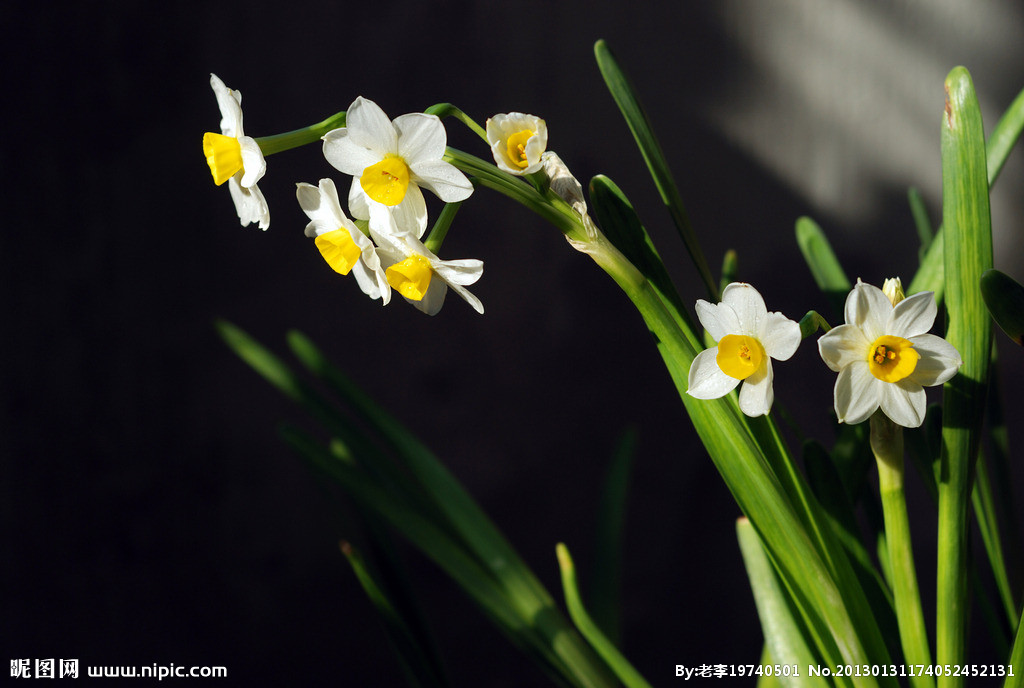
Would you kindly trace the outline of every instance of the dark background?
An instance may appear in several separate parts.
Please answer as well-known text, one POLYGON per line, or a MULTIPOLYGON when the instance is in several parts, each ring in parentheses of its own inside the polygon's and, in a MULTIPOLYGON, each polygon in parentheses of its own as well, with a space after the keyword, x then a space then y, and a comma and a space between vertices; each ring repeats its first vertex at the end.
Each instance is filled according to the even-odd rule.
MULTIPOLYGON (((943 76, 958 63, 971 69, 988 130, 1024 83, 1024 10, 1018 2, 733 1, 712 3, 491 2, 81 3, 61 9, 11 2, 0 9, 4 134, 2 146, 1 315, 3 658, 79 658, 84 665, 226 665, 233 683, 401 685, 380 625, 336 545, 351 533, 302 463, 276 437, 277 422, 304 417, 232 355, 214 334, 214 318, 227 318, 283 354, 286 330, 304 330, 445 459, 559 599, 554 543, 569 544, 585 584, 603 468, 623 427, 635 423, 640 433, 624 553, 624 652, 656 686, 670 683, 674 664, 755 662, 762 638, 733 532, 738 511, 695 436, 640 318, 606 275, 530 212, 482 189, 461 210, 441 257, 484 259, 485 276, 472 288, 487 308, 482 317, 453 295, 434 319, 397 300, 385 309, 328 269, 302 231, 306 220, 294 199, 294 183, 330 175, 347 188, 314 146, 271 156, 261 187, 271 206, 271 229, 240 228, 226 189, 213 187, 200 150, 201 133, 217 129, 219 114, 208 81, 211 70, 244 95, 245 133, 258 137, 305 126, 347 107, 357 94, 376 100, 392 117, 449 100, 477 119, 516 109, 545 117, 554 148, 582 181, 606 172, 632 197, 688 301, 702 292, 593 61, 592 43, 605 37, 643 96, 713 267, 728 247, 739 250, 741 275, 790 318, 827 307, 796 252, 792 223, 805 213, 823 224, 850 276, 874 283, 915 272, 917 244, 905 198, 907 185, 919 186, 937 223, 940 203, 939 134, 943 76)), ((545 685, 545 677, 512 648, 430 562, 411 549, 408 558, 454 686, 545 685)), ((828 444, 833 377, 807 342, 789 363, 777 365, 776 397, 828 444)), ((992 195, 997 267, 1024 281, 1021 243, 1024 165, 1017 151, 992 195)), ((926 517, 915 534, 926 604, 933 586, 934 521, 926 517)), ((1010 374, 1009 399, 1021 381, 1021 352, 997 335, 1010 374)), ((487 156, 473 134, 451 122, 449 144, 487 156)), ((1019 403, 1010 401, 1010 425, 1020 423, 1019 403)), ((996 659, 982 642, 973 659, 996 659)))

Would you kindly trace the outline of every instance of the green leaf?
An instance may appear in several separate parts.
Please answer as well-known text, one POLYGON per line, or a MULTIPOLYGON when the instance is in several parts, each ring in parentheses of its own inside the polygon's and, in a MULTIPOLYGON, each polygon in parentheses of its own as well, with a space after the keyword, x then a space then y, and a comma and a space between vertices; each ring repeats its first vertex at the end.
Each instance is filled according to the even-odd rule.
POLYGON ((677 312, 687 319, 689 328, 695 329, 658 252, 629 200, 621 189, 609 178, 602 174, 591 179, 589 188, 592 211, 605 234, 612 243, 658 290, 666 299, 670 300, 677 312))
POLYGON ((919 237, 921 245, 919 252, 919 259, 923 261, 925 255, 934 237, 934 232, 922 197, 918 189, 912 187, 908 189, 908 201, 919 237))
POLYGON ((796 223, 796 238, 799 247, 818 287, 826 296, 835 313, 841 316, 844 312, 845 300, 852 287, 850 282, 838 261, 824 233, 818 224, 808 217, 800 217, 796 223))
POLYGON ((1024 346, 1024 287, 1007 275, 998 270, 990 269, 983 273, 980 282, 981 293, 987 308, 996 323, 1010 339, 1020 346, 1024 346))
MULTIPOLYGON (((1022 90, 1011 104, 993 130, 986 145, 986 172, 989 188, 993 186, 1012 149, 1024 130, 1024 90, 1022 90)), ((944 233, 941 227, 937 231, 917 273, 906 291, 907 295, 923 291, 933 291, 939 303, 943 298, 943 257, 944 233)))
POLYGON ((648 118, 629 80, 602 39, 594 45, 595 56, 604 81, 632 133, 662 199, 707 289, 710 300, 718 302, 718 290, 705 257, 684 209, 682 200, 661 146, 653 131, 648 118))
MULTIPOLYGON (((981 114, 968 70, 957 66, 946 78, 946 104, 941 127, 942 143, 945 300, 949 323, 946 340, 958 350, 964 362, 958 374, 944 384, 944 401, 939 512, 937 611, 937 663, 956 666, 966 661, 968 544, 969 503, 973 465, 977 453, 985 401, 991 349, 991 323, 979 289, 982 273, 992 267, 992 246, 985 144, 981 114)), ((942 676, 939 687, 963 685, 963 677, 942 676)))
POLYGON ((819 686, 822 679, 810 677, 805 667, 820 665, 820 661, 806 643, 803 628, 790 606, 788 596, 755 530, 746 518, 739 518, 736 524, 737 536, 758 612, 764 639, 766 652, 774 663, 782 665, 795 665, 800 668, 797 676, 776 676, 778 683, 789 688, 819 686))
POLYGON ((734 249, 730 249, 725 252, 723 258, 720 282, 720 291, 724 291, 725 287, 729 284, 737 281, 738 267, 738 257, 737 253, 734 249))
POLYGON ((1015 668, 1013 677, 1007 677, 1004 683, 1004 688, 1024 688, 1024 672, 1019 668, 1024 667, 1024 614, 1017 627, 1013 646, 1008 664, 1015 668))
POLYGON ((887 585, 873 565, 870 554, 862 542, 854 508, 844 488, 838 471, 830 456, 821 445, 814 441, 804 442, 803 458, 809 484, 826 514, 836 535, 848 553, 850 562, 889 648, 900 647, 892 596, 887 585))
POLYGON ((341 542, 341 549, 361 585, 383 621, 388 636, 401 662, 407 681, 413 686, 428 688, 432 686, 441 687, 449 685, 439 669, 429 648, 423 647, 418 636, 398 611, 386 593, 385 588, 376 577, 360 553, 349 542, 341 542))
POLYGON ((592 603, 592 617, 612 643, 620 643, 620 592, 623 557, 623 538, 627 500, 637 437, 636 429, 631 427, 624 432, 619 440, 606 474, 597 521, 593 577, 590 592, 592 603))
POLYGON ((539 634, 543 647, 552 649, 558 661, 552 665, 568 667, 567 676, 577 676, 596 685, 606 685, 604 669, 563 617, 556 612, 551 596, 482 509, 425 445, 361 391, 301 333, 293 331, 288 334, 288 342, 298 359, 349 404, 357 418, 366 423, 395 451, 395 457, 416 482, 415 492, 430 501, 429 513, 438 512, 441 516, 438 524, 444 532, 451 532, 477 564, 489 572, 500 585, 521 618, 530 620, 533 631, 539 634))
POLYGON ((608 665, 626 688, 651 688, 650 685, 607 638, 592 620, 584 607, 577 588, 575 569, 568 550, 564 544, 560 543, 555 548, 560 569, 566 604, 570 617, 577 628, 598 654, 608 665))

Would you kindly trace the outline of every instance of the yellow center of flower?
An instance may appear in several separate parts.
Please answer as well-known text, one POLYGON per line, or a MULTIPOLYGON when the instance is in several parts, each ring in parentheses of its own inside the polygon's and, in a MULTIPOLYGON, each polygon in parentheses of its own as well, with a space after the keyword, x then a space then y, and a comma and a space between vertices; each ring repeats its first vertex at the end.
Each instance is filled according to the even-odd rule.
POLYGON ((347 275, 359 259, 361 255, 361 249, 356 245, 347 229, 341 228, 316 236, 314 243, 329 266, 341 275, 347 275))
POLYGON ((426 293, 433 275, 433 271, 428 260, 421 255, 415 254, 403 261, 388 268, 385 273, 387 282, 404 297, 417 301, 422 300, 426 293))
POLYGON ((525 169, 528 165, 526 150, 526 145, 529 139, 534 135, 533 131, 527 129, 517 132, 509 137, 507 143, 507 152, 510 160, 521 169, 525 169))
POLYGON ((408 166, 402 158, 394 155, 388 155, 381 161, 365 169, 360 179, 361 186, 366 194, 373 200, 389 206, 396 206, 403 200, 410 182, 410 172, 408 166))
POLYGON ((755 373, 760 367, 765 355, 763 347, 757 338, 744 335, 734 335, 730 334, 723 337, 718 343, 719 350, 716 361, 720 369, 727 375, 736 379, 743 380, 755 373))
POLYGON ((240 143, 237 138, 210 132, 206 132, 203 138, 203 150, 216 185, 221 185, 243 168, 240 143))
POLYGON ((868 352, 868 362, 870 371, 876 378, 885 382, 897 382, 909 376, 915 369, 920 356, 910 341, 899 337, 888 335, 884 335, 875 340, 868 352))

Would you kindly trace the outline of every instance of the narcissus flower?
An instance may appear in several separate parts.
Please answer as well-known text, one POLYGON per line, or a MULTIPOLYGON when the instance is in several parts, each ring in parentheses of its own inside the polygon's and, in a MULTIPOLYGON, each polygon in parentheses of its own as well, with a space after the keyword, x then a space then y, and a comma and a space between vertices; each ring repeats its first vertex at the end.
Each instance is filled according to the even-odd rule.
POLYGON ((226 181, 242 226, 257 222, 262 230, 269 228, 269 211, 267 203, 257 184, 266 171, 266 163, 259 146, 253 138, 244 135, 242 121, 241 94, 228 88, 216 75, 212 74, 210 82, 216 96, 221 114, 221 134, 207 132, 203 138, 204 153, 215 182, 219 186, 226 181))
POLYGON ((530 174, 540 170, 542 166, 541 155, 545 152, 548 137, 545 121, 535 116, 516 112, 505 114, 497 114, 486 121, 486 134, 496 163, 499 168, 514 175, 530 174))
POLYGON ((691 365, 688 377, 688 394, 699 399, 714 399, 724 396, 743 382, 739 395, 739 407, 748 416, 760 416, 769 413, 773 400, 773 373, 771 359, 787 360, 794 354, 801 340, 800 325, 777 312, 768 313, 762 296, 750 284, 732 282, 722 292, 722 302, 716 305, 703 300, 697 300, 696 309, 699 321, 718 345, 698 354, 691 365))
POLYGON ((846 324, 835 327, 818 340, 820 355, 831 370, 839 373, 834 390, 834 405, 839 422, 854 424, 864 421, 879 409, 894 422, 905 427, 919 427, 923 421, 926 409, 924 386, 938 385, 950 379, 963 362, 954 347, 940 337, 926 333, 933 325, 937 311, 933 292, 921 292, 899 301, 903 291, 889 282, 892 301, 881 289, 859 281, 847 297, 845 308, 846 324))
POLYGON ((344 276, 352 271, 362 291, 373 299, 382 298, 385 305, 390 301, 391 290, 372 241, 358 229, 342 210, 333 180, 326 178, 320 180, 318 188, 306 183, 297 184, 297 198, 302 209, 311 220, 305 228, 306 236, 315 238, 315 244, 330 267, 344 276))
POLYGON ((465 300, 480 314, 485 310, 480 300, 464 287, 478 281, 483 271, 482 260, 468 259, 446 261, 440 259, 423 245, 420 240, 410 234, 397 232, 377 233, 371 225, 371 232, 378 245, 377 252, 386 271, 386 278, 389 285, 419 310, 429 315, 434 315, 440 311, 449 286, 465 300))
POLYGON ((356 178, 359 190, 372 202, 389 209, 396 218, 397 227, 415 227, 417 238, 422 235, 427 223, 426 205, 420 187, 426 188, 446 202, 463 201, 472 193, 473 186, 462 172, 442 159, 446 148, 446 132, 438 116, 421 113, 402 115, 393 121, 372 101, 359 97, 352 104, 346 113, 346 127, 330 131, 323 137, 325 158, 337 169, 356 178))

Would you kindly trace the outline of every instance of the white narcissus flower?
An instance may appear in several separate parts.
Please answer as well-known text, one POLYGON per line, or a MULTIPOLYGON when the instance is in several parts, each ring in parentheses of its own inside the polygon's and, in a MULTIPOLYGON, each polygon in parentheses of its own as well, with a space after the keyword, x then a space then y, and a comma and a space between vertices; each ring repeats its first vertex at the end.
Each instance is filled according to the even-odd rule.
POLYGON ((373 299, 382 298, 385 305, 390 301, 391 290, 372 241, 358 229, 342 210, 334 182, 330 178, 320 179, 319 188, 307 183, 297 183, 297 198, 302 209, 311 220, 305 228, 305 236, 315 238, 315 244, 330 267, 343 276, 352 271, 362 291, 373 299))
POLYGON ((834 405, 839 422, 854 424, 864 421, 879 409, 894 422, 905 427, 919 427, 923 421, 926 409, 924 386, 938 385, 950 379, 963 362, 954 347, 940 337, 926 333, 933 325, 937 311, 933 292, 920 292, 893 304, 882 290, 859 280, 845 302, 845 324, 835 327, 818 340, 820 356, 832 371, 839 373, 834 390, 834 405))
MULTIPOLYGON (((356 177, 359 191, 371 201, 370 207, 386 208, 395 216, 397 226, 415 228, 417 238, 423 235, 427 222, 426 206, 420 187, 427 188, 445 202, 463 201, 471 195, 473 188, 468 178, 454 166, 442 159, 446 148, 446 132, 439 118, 425 113, 403 114, 392 122, 374 101, 358 97, 347 110, 345 127, 328 132, 324 137, 323 152, 329 163, 342 172, 356 177)), ((371 211, 371 224, 381 224, 371 211)))
POLYGON ((210 82, 217 99, 221 115, 221 134, 206 132, 203 138, 203 149, 214 180, 218 186, 227 181, 242 226, 257 222, 261 230, 266 230, 270 223, 268 205, 257 184, 267 170, 263 153, 254 139, 244 135, 242 121, 241 94, 228 88, 216 75, 211 74, 210 82))
POLYGON ((386 279, 390 286, 419 310, 429 315, 435 315, 442 307, 449 286, 479 313, 483 314, 484 308, 480 300, 464 287, 479 280, 483 271, 483 262, 477 259, 441 260, 434 254, 417 238, 394 227, 382 233, 376 232, 371 224, 370 231, 378 245, 377 252, 386 271, 386 279))
POLYGON ((739 395, 739 407, 746 415, 754 417, 768 414, 773 402, 773 373, 771 359, 788 360, 796 351, 802 339, 799 324, 777 312, 768 313, 762 296, 750 284, 730 283, 722 293, 722 302, 716 305, 703 300, 697 300, 696 311, 700 322, 717 344, 696 356, 689 370, 687 393, 699 399, 714 399, 724 396, 743 382, 739 395))
POLYGON ((545 152, 548 137, 545 121, 535 116, 516 112, 497 114, 486 121, 486 134, 497 166, 506 172, 516 175, 530 174, 539 171, 542 166, 541 155, 545 152))

